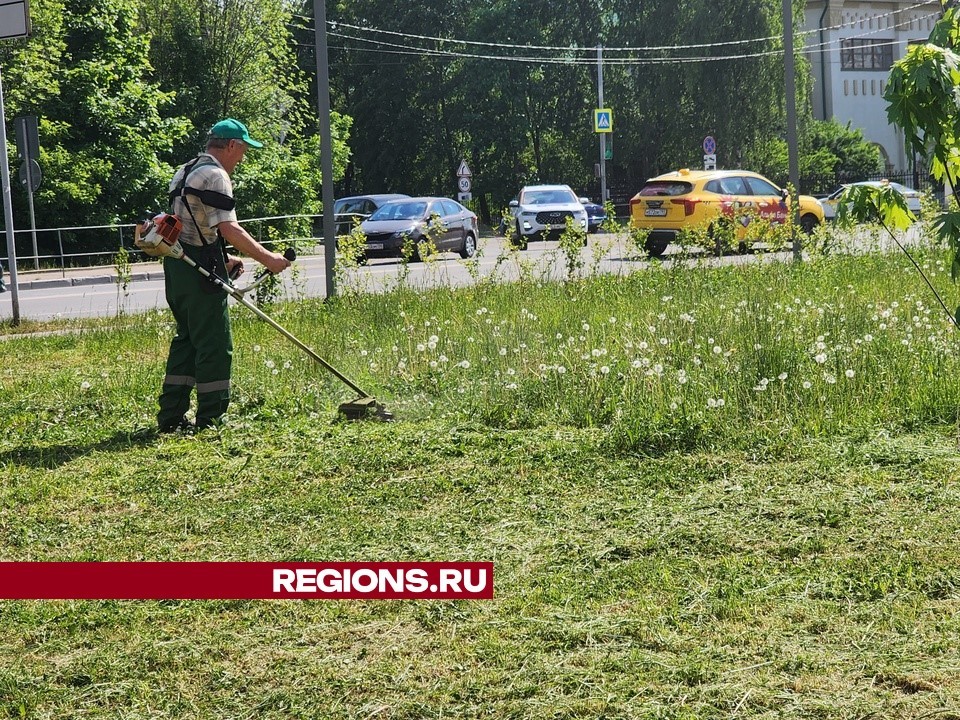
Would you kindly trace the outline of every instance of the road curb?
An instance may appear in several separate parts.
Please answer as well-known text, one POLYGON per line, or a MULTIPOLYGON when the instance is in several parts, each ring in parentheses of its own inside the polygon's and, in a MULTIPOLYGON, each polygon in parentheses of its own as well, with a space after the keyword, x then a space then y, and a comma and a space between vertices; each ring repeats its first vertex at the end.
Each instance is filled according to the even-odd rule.
MULTIPOLYGON (((63 287, 83 286, 105 284, 118 284, 118 277, 114 275, 99 275, 97 276, 85 276, 61 278, 27 279, 22 281, 18 276, 18 289, 23 290, 30 290, 63 287)), ((136 274, 130 277, 129 282, 157 280, 163 278, 163 272, 159 271, 136 274)), ((9 278, 5 278, 8 284, 9 291, 9 278)))

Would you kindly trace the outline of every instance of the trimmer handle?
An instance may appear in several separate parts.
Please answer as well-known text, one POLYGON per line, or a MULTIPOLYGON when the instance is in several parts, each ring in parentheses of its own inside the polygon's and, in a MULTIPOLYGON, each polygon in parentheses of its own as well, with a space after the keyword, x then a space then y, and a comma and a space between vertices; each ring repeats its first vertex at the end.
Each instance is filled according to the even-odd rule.
POLYGON ((288 247, 283 254, 288 261, 293 262, 297 259, 296 250, 292 247, 288 247))

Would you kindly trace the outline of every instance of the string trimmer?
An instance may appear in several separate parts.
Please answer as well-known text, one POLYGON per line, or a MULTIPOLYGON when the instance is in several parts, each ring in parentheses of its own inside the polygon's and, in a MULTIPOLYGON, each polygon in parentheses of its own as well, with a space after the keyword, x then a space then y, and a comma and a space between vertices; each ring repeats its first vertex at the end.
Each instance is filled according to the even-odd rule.
MULTIPOLYGON (((204 268, 186 254, 178 238, 182 227, 180 220, 176 216, 162 213, 151 220, 136 225, 134 242, 136 246, 152 257, 168 257, 185 261, 215 285, 223 290, 283 335, 358 395, 354 400, 342 403, 338 407, 339 413, 349 420, 370 419, 390 421, 394 416, 379 402, 303 342, 274 320, 244 296, 258 286, 271 274, 266 270, 254 279, 252 284, 243 288, 237 288, 231 282, 204 268)), ((283 255, 292 262, 297 258, 293 248, 288 248, 283 255)))

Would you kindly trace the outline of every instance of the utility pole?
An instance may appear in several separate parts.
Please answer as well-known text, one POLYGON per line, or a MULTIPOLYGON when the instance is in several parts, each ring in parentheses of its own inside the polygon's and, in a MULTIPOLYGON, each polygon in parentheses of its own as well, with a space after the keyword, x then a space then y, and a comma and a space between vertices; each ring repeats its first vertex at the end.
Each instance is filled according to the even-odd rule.
POLYGON ((317 75, 318 108, 321 138, 321 155, 323 223, 326 298, 335 297, 336 293, 334 274, 336 255, 332 153, 332 135, 330 119, 330 103, 325 0, 314 0, 315 44, 317 75))
POLYGON ((0 75, 0 179, 2 179, 2 188, 5 224, 7 240, 7 253, 12 305, 12 325, 20 325, 19 290, 17 276, 17 266, 14 225, 7 148, 2 83, 2 75, 0 75))
MULTIPOLYGON (((799 194, 799 166, 797 140, 797 124, 795 74, 795 63, 793 47, 793 24, 791 0, 782 0, 782 12, 784 32, 785 99, 787 130, 789 181, 793 186, 795 193, 799 194)), ((802 242, 797 230, 799 223, 799 202, 791 203, 793 235, 793 259, 799 262, 802 258, 802 242)))
MULTIPOLYGON (((606 133, 599 133, 600 163, 600 173, 601 195, 600 204, 602 205, 607 202, 606 175, 605 163, 606 155, 606 133)), ((602 45, 598 43, 597 48, 598 78, 598 108, 604 108, 602 57, 602 45)))

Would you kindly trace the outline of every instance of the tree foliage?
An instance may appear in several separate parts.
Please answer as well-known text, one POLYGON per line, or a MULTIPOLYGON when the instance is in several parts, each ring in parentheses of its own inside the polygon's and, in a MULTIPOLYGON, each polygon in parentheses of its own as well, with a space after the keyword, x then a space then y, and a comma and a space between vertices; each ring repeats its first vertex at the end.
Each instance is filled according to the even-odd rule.
MULTIPOLYGON (((930 160, 932 174, 952 189, 954 204, 960 203, 957 185, 960 178, 960 67, 960 9, 945 6, 944 13, 931 32, 928 43, 912 45, 903 59, 894 64, 884 96, 888 103, 888 119, 903 129, 908 149, 930 160)), ((953 253, 951 272, 954 280, 960 279, 960 215, 955 209, 943 210, 934 220, 934 225, 941 240, 950 247, 953 253)), ((960 307, 954 317, 960 319, 960 307)))
MULTIPOLYGON (((458 159, 470 158, 475 190, 502 204, 528 181, 566 182, 581 190, 594 183, 594 164, 599 161, 598 142, 592 128, 592 112, 598 101, 596 45, 603 45, 604 104, 614 109, 613 158, 607 165, 609 178, 637 183, 658 172, 702 163, 701 139, 708 134, 718 139, 720 166, 768 167, 782 180, 787 168, 768 161, 785 142, 782 41, 782 21, 779 0, 741 0, 730 2, 627 0, 492 0, 484 4, 426 2, 401 7, 383 0, 358 0, 335 7, 330 70, 340 104, 355 120, 355 143, 347 190, 453 193, 458 159), (478 43, 473 45, 437 41, 429 38, 456 38, 478 43), (390 36, 363 28, 390 30, 390 36)), ((814 157, 818 168, 872 167, 875 154, 860 137, 837 128, 822 129, 812 122, 809 99, 812 81, 797 42, 798 102, 806 154, 814 157)), ((798 3, 794 26, 800 26, 802 9, 798 3)))
MULTIPOLYGON (((206 129, 226 115, 241 118, 268 147, 250 154, 237 172, 236 185, 242 213, 266 216, 319 212, 320 183, 318 125, 314 104, 307 102, 307 81, 297 65, 294 43, 289 31, 290 12, 283 0, 35 0, 31 1, 32 37, 0 45, 0 67, 3 71, 9 138, 15 116, 32 115, 39 117, 43 184, 35 199, 38 227, 55 227, 129 222, 166 205, 166 188, 175 166, 190 158, 202 147, 206 129)), ((350 118, 333 113, 335 174, 341 174, 347 162, 350 118)), ((15 192, 15 219, 25 217, 26 196, 18 187, 15 192)))
POLYGON ((38 0, 31 4, 35 34, 30 40, 11 43, 0 56, 4 68, 14 68, 6 108, 7 116, 36 115, 40 121, 41 163, 44 179, 35 204, 39 226, 108 223, 120 220, 128 209, 152 206, 165 185, 170 169, 157 159, 157 152, 169 149, 185 128, 182 120, 163 116, 172 95, 146 80, 149 67, 147 59, 148 38, 140 32, 136 0, 38 0))

